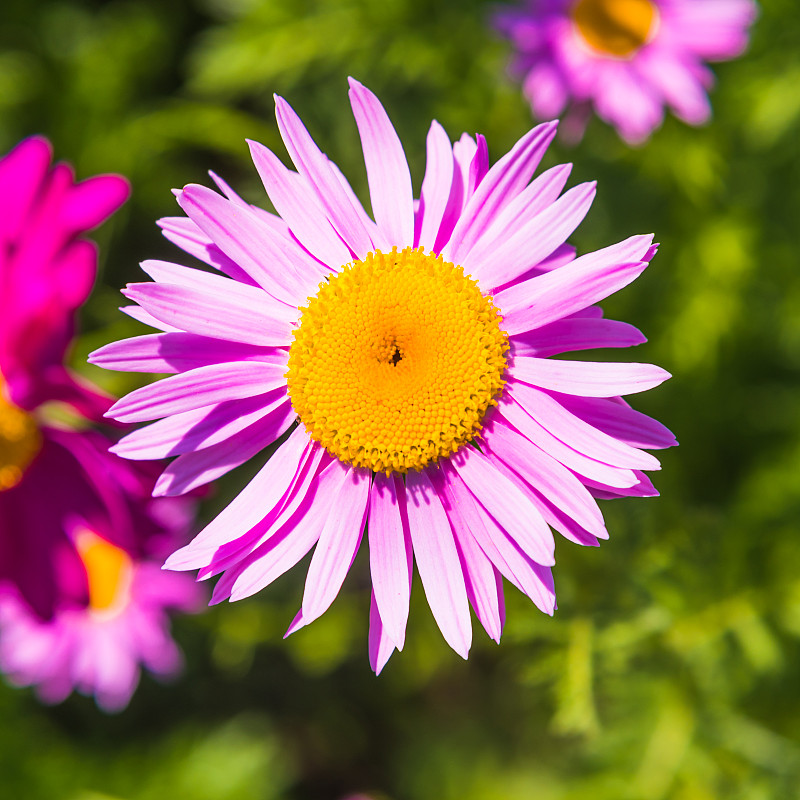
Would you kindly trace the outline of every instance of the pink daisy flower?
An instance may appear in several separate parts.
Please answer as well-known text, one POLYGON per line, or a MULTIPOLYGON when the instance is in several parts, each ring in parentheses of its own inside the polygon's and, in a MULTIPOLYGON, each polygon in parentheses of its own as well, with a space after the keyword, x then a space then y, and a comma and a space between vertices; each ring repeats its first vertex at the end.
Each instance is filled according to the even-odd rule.
POLYGON ((161 608, 185 606, 197 593, 192 581, 159 580, 149 591, 138 586, 152 567, 139 568, 139 560, 164 554, 189 528, 191 501, 151 499, 158 468, 152 464, 131 464, 107 452, 112 441, 85 425, 102 418, 112 399, 71 373, 63 364, 74 333, 75 313, 90 292, 96 272, 96 246, 80 236, 107 218, 128 197, 128 183, 120 176, 100 176, 75 184, 71 168, 64 163, 51 167, 52 150, 46 139, 27 139, 0 160, 0 585, 2 612, 0 616, 0 667, 14 682, 41 685, 44 696, 56 698, 73 682, 88 692, 94 672, 99 696, 121 698, 132 684, 130 659, 138 657, 163 673, 176 663, 171 643, 159 657, 166 630, 161 608), (131 583, 130 598, 113 605, 126 610, 108 635, 100 634, 96 622, 98 571, 112 558, 92 567, 86 557, 86 536, 93 536, 129 562, 131 583), (67 404, 79 427, 57 422, 56 406, 67 404), (120 650, 124 630, 130 630, 131 640, 120 650), (110 668, 123 670, 112 681, 110 668))
POLYGON ((88 296, 96 275, 97 247, 81 235, 102 222, 122 204, 130 192, 126 181, 118 176, 100 176, 75 184, 72 169, 62 162, 51 168, 52 151, 48 142, 39 136, 26 139, 0 160, 0 442, 0 580, 13 582, 39 615, 51 615, 67 563, 77 567, 76 555, 69 539, 69 518, 78 513, 88 525, 115 503, 106 503, 103 489, 94 489, 94 471, 102 485, 118 496, 120 488, 108 485, 104 464, 95 466, 107 444, 98 434, 82 435, 45 422, 46 412, 53 403, 67 403, 81 418, 101 420, 112 399, 71 373, 63 364, 74 333, 75 312, 88 296))
POLYGON ((107 712, 119 711, 127 705, 139 682, 141 664, 157 677, 168 678, 178 674, 182 665, 182 656, 170 634, 169 611, 196 612, 202 601, 198 586, 183 575, 163 572, 155 561, 133 559, 129 553, 86 528, 75 532, 75 542, 88 582, 89 604, 67 602, 63 597, 55 615, 48 620, 41 619, 17 593, 0 590, 0 669, 14 686, 34 686, 40 699, 47 703, 61 703, 74 689, 84 694, 94 695, 99 706, 107 712))
POLYGON ((518 7, 504 7, 493 19, 498 30, 510 39, 516 50, 511 72, 524 77, 523 90, 537 118, 551 119, 562 115, 569 105, 568 125, 574 138, 579 138, 592 108, 629 143, 643 142, 663 121, 664 107, 668 105, 679 118, 692 125, 704 124, 712 115, 707 94, 715 78, 704 62, 736 59, 747 47, 749 28, 756 16, 757 6, 752 0, 527 0, 518 7))
POLYGON ((199 569, 200 579, 220 574, 211 602, 242 599, 266 587, 313 550, 300 611, 288 631, 307 625, 327 610, 339 591, 367 530, 373 590, 370 620, 370 660, 377 672, 404 642, 414 561, 443 638, 465 658, 471 645, 470 603, 489 636, 498 641, 504 621, 502 575, 549 615, 555 608, 553 527, 573 542, 595 545, 608 535, 594 497, 656 494, 642 470, 658 469, 657 459, 639 449, 668 447, 676 441, 662 425, 632 410, 619 396, 655 387, 669 375, 654 365, 553 360, 549 356, 588 348, 629 346, 645 341, 636 328, 604 318, 595 303, 638 277, 655 252, 651 236, 638 236, 578 259, 565 243, 593 203, 595 184, 583 184, 561 194, 571 168, 556 166, 530 181, 554 134, 555 122, 534 128, 491 168, 484 138, 464 136, 454 145, 436 121, 428 134, 428 161, 419 201, 415 203, 406 155, 384 108, 370 91, 351 79, 350 97, 364 153, 374 219, 369 217, 339 169, 320 151, 289 104, 276 97, 278 127, 297 171, 291 171, 266 147, 251 141, 251 154, 278 216, 247 204, 217 179, 224 195, 190 184, 177 197, 188 217, 161 220, 166 237, 222 274, 150 260, 142 265, 155 282, 129 285, 123 293, 140 305, 131 312, 162 332, 111 344, 92 355, 92 362, 114 369, 177 373, 118 400, 109 414, 125 422, 160 420, 122 439, 115 452, 135 460, 177 455, 156 484, 159 494, 178 494, 213 480, 272 445, 275 453, 235 500, 189 544, 166 560, 168 569, 199 569))

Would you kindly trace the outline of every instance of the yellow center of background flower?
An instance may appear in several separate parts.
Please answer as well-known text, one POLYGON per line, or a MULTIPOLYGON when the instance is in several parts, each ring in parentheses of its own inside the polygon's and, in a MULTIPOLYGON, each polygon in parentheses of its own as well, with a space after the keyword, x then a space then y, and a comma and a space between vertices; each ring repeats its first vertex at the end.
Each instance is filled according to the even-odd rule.
POLYGON ((654 3, 649 0, 577 0, 572 11, 572 18, 580 34, 590 47, 598 51, 621 58, 630 56, 648 41, 658 21, 658 12, 654 3))
POLYGON ((373 252, 320 285, 319 293, 303 309, 290 351, 287 378, 292 405, 311 438, 341 461, 378 472, 418 470, 455 452, 478 435, 485 412, 503 389, 508 337, 500 328, 501 318, 491 299, 482 295, 476 283, 460 267, 408 247, 401 252, 373 252))
POLYGON ((76 536, 75 541, 77 550, 86 570, 89 590, 89 606, 93 611, 104 612, 119 610, 127 603, 132 575, 132 560, 125 551, 88 530, 81 530, 76 536))
POLYGON ((0 491, 11 489, 20 482, 26 469, 41 448, 42 438, 38 426, 32 416, 6 399, 3 379, 0 376, 0 491))

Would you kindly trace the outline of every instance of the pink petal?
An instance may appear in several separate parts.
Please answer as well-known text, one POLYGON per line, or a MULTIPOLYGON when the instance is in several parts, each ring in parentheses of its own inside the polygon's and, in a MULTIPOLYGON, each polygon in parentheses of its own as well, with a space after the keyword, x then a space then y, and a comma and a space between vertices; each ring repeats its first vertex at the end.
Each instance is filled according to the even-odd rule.
POLYGON ((406 476, 406 492, 409 526, 417 567, 430 608, 447 643, 463 658, 467 658, 472 638, 468 600, 462 571, 452 531, 439 497, 425 472, 411 472, 406 476))
POLYGON ((390 246, 396 246, 400 249, 413 243, 414 227, 412 183, 407 160, 398 136, 385 110, 375 95, 356 80, 349 78, 349 96, 361 139, 369 186, 374 219, 387 238, 390 246))
POLYGON ((535 562, 522 552, 520 548, 480 505, 461 480, 456 469, 448 463, 443 466, 448 506, 448 512, 455 515, 454 521, 460 518, 464 529, 469 531, 483 551, 501 573, 535 603, 544 613, 553 614, 555 599, 551 570, 535 562))
POLYGON ((342 484, 335 493, 336 499, 328 511, 327 519, 314 552, 306 580, 302 607, 303 617, 307 625, 323 614, 335 599, 352 564, 361 541, 367 514, 371 474, 366 470, 347 467, 340 462, 335 461, 342 473, 342 484))
POLYGON ((281 365, 256 362, 226 362, 196 369, 166 378, 132 392, 117 402, 106 415, 124 422, 142 422, 223 402, 263 394, 285 385, 284 369, 281 365))
POLYGON ((536 510, 518 487, 495 468, 488 458, 473 448, 464 448, 449 459, 469 490, 487 512, 532 559, 545 566, 554 564, 554 543, 552 533, 536 510))
POLYGON ((223 544, 234 540, 252 528, 264 518, 273 506, 280 501, 297 472, 308 449, 317 447, 311 443, 303 427, 299 426, 277 450, 245 488, 237 494, 233 501, 188 544, 171 555, 164 565, 166 569, 186 570, 200 567, 209 563, 214 551, 223 544))
POLYGON ((421 221, 417 244, 429 251, 433 249, 451 196, 455 167, 452 149, 449 138, 440 124, 433 120, 427 138, 426 172, 422 183, 420 199, 420 207, 421 221))
POLYGON ((464 268, 472 273, 485 291, 489 291, 514 279, 540 262, 566 241, 586 216, 594 198, 596 184, 592 182, 572 188, 540 214, 504 241, 482 260, 468 257, 461 262, 464 268))
POLYGON ((564 164, 551 168, 543 173, 524 189, 499 212, 488 227, 485 233, 466 256, 467 260, 482 261, 510 235, 543 211, 557 199, 564 187, 572 169, 572 164, 564 164))
POLYGON ((395 650, 395 646, 392 640, 387 634, 379 611, 374 592, 371 597, 369 624, 369 657, 370 665, 376 675, 380 673, 395 650))
POLYGON ((292 307, 297 307, 308 295, 308 282, 296 273, 289 256, 276 244, 270 228, 253 212, 227 200, 208 188, 197 185, 188 185, 178 198, 179 204, 189 216, 214 242, 222 251, 242 268, 270 295, 292 307))
POLYGON ((564 396, 555 397, 560 404, 584 421, 610 436, 634 447, 650 449, 662 449, 678 445, 675 436, 661 423, 631 408, 626 404, 616 399, 612 400, 564 396))
POLYGON ((556 133, 557 123, 551 122, 538 126, 522 137, 506 155, 493 165, 464 207, 460 220, 456 225, 444 253, 445 258, 456 263, 463 263, 463 258, 486 231, 497 213, 526 186, 556 133))
POLYGON ((331 225, 311 185, 301 176, 288 170, 273 152, 257 142, 248 140, 252 158, 271 201, 292 232, 306 249, 330 267, 335 269, 352 261, 350 251, 331 225))
POLYGON ((298 171, 309 180, 331 223, 348 246, 358 258, 363 258, 372 248, 371 239, 338 179, 329 166, 328 159, 319 149, 294 111, 283 98, 276 96, 276 115, 280 132, 287 149, 298 171))
POLYGON ((159 478, 153 490, 153 496, 174 496, 184 494, 217 479, 256 455, 282 435, 297 418, 289 403, 285 403, 265 417, 253 423, 245 429, 230 436, 225 440, 195 452, 189 452, 180 456, 167 466, 159 478))
POLYGON ((370 495, 368 535, 369 539, 370 567, 374 596, 385 631, 396 647, 402 651, 408 616, 412 576, 412 547, 405 506, 405 490, 399 475, 386 476, 382 473, 376 473, 370 495))
POLYGON ((110 451, 124 458, 136 460, 156 460, 212 446, 243 430, 269 414, 288 401, 285 389, 279 389, 266 395, 226 402, 170 416, 132 432, 111 447, 110 451))
POLYGON ((490 432, 485 438, 485 446, 493 456, 506 465, 538 492, 567 514, 581 526, 595 535, 607 536, 602 515, 595 501, 574 474, 560 463, 514 430, 501 424, 498 419, 493 425, 490 432))
POLYGON ((165 217, 156 222, 162 229, 163 235, 171 242, 193 257, 222 272, 235 280, 245 284, 254 286, 259 285, 242 268, 220 250, 213 242, 189 217, 165 217))
POLYGON ((516 380, 553 391, 587 397, 611 397, 645 391, 659 385, 670 377, 669 373, 655 365, 635 363, 602 363, 543 359, 526 357, 515 357, 511 374, 516 380))
POLYGON ((495 295, 495 302, 503 312, 504 328, 510 335, 534 329, 568 316, 601 300, 632 282, 648 265, 642 258, 648 253, 653 236, 636 236, 616 245, 583 256, 560 268, 507 288, 495 295))
POLYGON ((630 347, 645 343, 646 339, 640 331, 630 324, 614 320, 578 318, 571 317, 553 322, 531 331, 514 335, 511 341, 512 355, 525 355, 543 358, 564 353, 590 349, 630 347))
POLYGON ((297 311, 287 308, 283 320, 273 315, 273 309, 263 304, 255 305, 242 299, 239 292, 214 293, 168 284, 140 283, 129 284, 122 293, 139 304, 152 316, 166 323, 173 329, 179 329, 190 333, 260 346, 279 346, 291 344, 292 318, 297 318, 297 311))
POLYGON ((510 395, 531 417, 539 422, 544 428, 571 448, 592 458, 610 465, 626 469, 659 469, 660 465, 657 459, 603 432, 569 411, 550 395, 533 387, 514 381, 510 381, 507 388, 510 395))
MULTIPOLYGON (((231 595, 231 600, 238 600, 251 595, 263 588, 296 564, 317 543, 326 527, 330 510, 336 503, 338 495, 348 477, 340 462, 332 461, 321 473, 300 510, 244 561, 242 567, 233 571, 235 578, 231 595)), ((290 632, 312 621, 303 616, 290 628, 290 632)), ((228 578, 228 572, 222 579, 228 578)))
POLYGON ((113 342, 91 353, 88 358, 89 362, 110 370, 155 373, 173 373, 184 372, 200 367, 230 361, 260 361, 285 365, 289 356, 286 350, 232 342, 183 332, 150 334, 113 342))

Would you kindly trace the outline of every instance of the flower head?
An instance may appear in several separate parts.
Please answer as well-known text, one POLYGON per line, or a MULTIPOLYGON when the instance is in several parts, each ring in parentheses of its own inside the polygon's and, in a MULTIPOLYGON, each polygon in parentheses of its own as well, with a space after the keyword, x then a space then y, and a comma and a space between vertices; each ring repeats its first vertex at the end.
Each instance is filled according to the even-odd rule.
POLYGON ((67 164, 50 165, 52 154, 48 141, 38 137, 25 140, 0 161, 0 495, 0 669, 15 683, 37 685, 46 698, 61 699, 74 684, 83 691, 97 691, 99 703, 109 708, 127 702, 138 675, 138 660, 161 674, 177 666, 174 645, 168 640, 163 608, 184 606, 197 594, 191 581, 181 576, 152 577, 156 568, 146 562, 175 547, 188 531, 192 501, 185 499, 154 500, 151 495, 158 469, 154 464, 132 464, 107 452, 113 440, 87 426, 101 419, 113 400, 69 371, 63 363, 73 337, 76 311, 91 290, 96 271, 96 247, 81 236, 109 216, 128 197, 128 184, 121 176, 99 176, 76 184, 67 164), (53 408, 68 405, 75 425, 59 422, 53 408))
POLYGON ((715 81, 705 62, 730 60, 742 54, 747 44, 749 27, 755 19, 757 7, 753 0, 525 0, 521 5, 504 7, 495 17, 495 27, 511 41, 516 51, 511 70, 524 79, 523 89, 537 118, 548 119, 561 116, 569 105, 568 124, 577 134, 586 122, 591 108, 631 143, 643 142, 661 123, 666 105, 680 118, 693 126, 707 122, 711 113, 707 92, 715 81))
POLYGON ((653 387, 669 376, 654 365, 551 360, 548 356, 596 347, 624 347, 645 341, 633 326, 605 319, 595 303, 635 279, 655 252, 651 236, 640 236, 579 258, 565 242, 591 206, 595 187, 585 183, 562 194, 570 167, 554 167, 530 182, 556 130, 553 122, 534 128, 490 169, 485 139, 463 136, 454 146, 436 121, 428 134, 428 163, 417 204, 401 143, 376 96, 352 80, 350 97, 364 152, 374 220, 368 216, 339 169, 320 151, 288 103, 276 98, 278 126, 297 171, 289 171, 269 149, 251 141, 253 159, 278 216, 249 205, 215 177, 225 196, 193 184, 178 195, 187 216, 160 221, 167 237, 222 274, 160 262, 142 264, 154 282, 129 285, 124 293, 140 305, 132 312, 162 332, 107 345, 91 361, 109 368, 174 374, 121 399, 109 413, 123 422, 160 420, 121 439, 114 451, 131 459, 178 456, 159 478, 157 493, 178 494, 218 477, 277 442, 273 456, 231 504, 190 543, 167 559, 169 569, 199 569, 201 579, 220 574, 211 602, 248 597, 268 585, 313 550, 301 607, 290 632, 318 618, 333 603, 367 529, 373 589, 370 632, 370 661, 377 671, 404 641, 414 560, 436 621, 449 644, 465 658, 471 643, 470 603, 490 636, 499 640, 504 618, 502 575, 547 613, 554 611, 552 526, 574 542, 594 545, 607 534, 594 497, 656 494, 642 470, 659 468, 656 459, 638 448, 669 447, 675 440, 662 425, 632 410, 619 396, 653 387))
POLYGON ((88 584, 88 604, 67 602, 63 596, 56 612, 48 621, 40 618, 16 592, 0 589, 0 669, 11 683, 18 686, 34 686, 41 700, 50 703, 61 702, 75 689, 84 694, 94 695, 99 706, 107 712, 119 711, 127 705, 139 681, 141 664, 158 677, 172 677, 181 668, 182 657, 169 632, 169 611, 196 611, 203 599, 198 586, 183 576, 163 572, 155 561, 136 559, 128 552, 88 529, 78 529, 74 541, 88 584))

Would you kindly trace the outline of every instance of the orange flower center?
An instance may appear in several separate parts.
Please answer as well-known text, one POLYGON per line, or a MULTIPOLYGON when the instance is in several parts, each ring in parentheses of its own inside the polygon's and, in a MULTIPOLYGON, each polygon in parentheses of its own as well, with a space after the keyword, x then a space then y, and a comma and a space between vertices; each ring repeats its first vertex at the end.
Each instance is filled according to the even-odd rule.
POLYGON ((374 251, 361 260, 344 266, 342 272, 323 283, 304 309, 290 349, 287 380, 292 405, 312 439, 341 461, 381 473, 415 471, 452 454, 479 435, 485 413, 502 391, 508 341, 498 310, 463 269, 432 254, 409 248, 399 251, 374 251))
POLYGON ((89 589, 89 605, 92 610, 98 612, 115 612, 121 610, 128 602, 133 569, 131 557, 123 550, 88 530, 81 530, 76 537, 76 547, 86 570, 89 589))
POLYGON ((577 31, 584 41, 594 50, 604 54, 620 58, 626 58, 631 56, 651 39, 657 26, 659 17, 656 5, 650 0, 577 0, 572 9, 572 18, 577 31))
POLYGON ((12 403, 7 399, 4 381, 0 375, 0 491, 11 489, 21 481, 24 472, 41 448, 42 438, 38 426, 32 416, 12 403))

